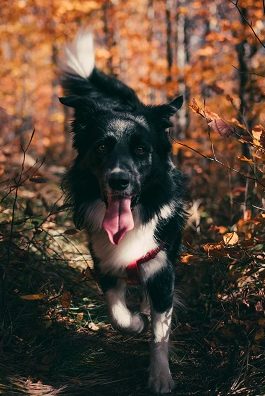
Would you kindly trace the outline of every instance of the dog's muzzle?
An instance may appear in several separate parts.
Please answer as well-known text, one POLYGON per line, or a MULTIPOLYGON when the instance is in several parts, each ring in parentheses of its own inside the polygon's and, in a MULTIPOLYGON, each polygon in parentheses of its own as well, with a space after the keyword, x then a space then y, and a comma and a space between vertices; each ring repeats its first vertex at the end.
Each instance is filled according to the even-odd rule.
POLYGON ((130 182, 130 178, 128 174, 125 172, 121 171, 119 172, 111 173, 108 179, 108 183, 110 188, 113 192, 118 192, 126 190, 129 186, 130 182))
POLYGON ((106 205, 106 210, 102 225, 102 227, 107 233, 111 243, 117 245, 125 235, 126 233, 134 228, 134 222, 132 212, 132 186, 130 174, 122 170, 113 172, 110 172, 107 178, 106 205))

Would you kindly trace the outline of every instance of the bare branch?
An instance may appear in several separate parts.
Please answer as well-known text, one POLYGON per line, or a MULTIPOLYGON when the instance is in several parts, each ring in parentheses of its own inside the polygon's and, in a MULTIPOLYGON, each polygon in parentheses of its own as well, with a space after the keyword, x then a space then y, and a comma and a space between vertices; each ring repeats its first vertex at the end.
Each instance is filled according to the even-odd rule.
MULTIPOLYGON (((251 30, 258 41, 265 50, 265 43, 263 43, 255 31, 252 25, 245 16, 242 10, 238 4, 238 0, 235 1, 231 0, 229 1, 235 6, 239 13, 242 19, 251 30)), ((264 9, 265 0, 263 0, 263 11, 264 9)))
POLYGON ((246 178, 254 181, 261 186, 265 188, 265 184, 263 184, 260 180, 255 177, 250 176, 243 173, 241 171, 226 164, 220 160, 215 156, 216 157, 210 157, 203 154, 197 150, 189 146, 188 145, 174 139, 174 142, 180 145, 185 147, 206 159, 211 161, 215 162, 220 165, 231 171, 235 172, 240 175, 246 178))

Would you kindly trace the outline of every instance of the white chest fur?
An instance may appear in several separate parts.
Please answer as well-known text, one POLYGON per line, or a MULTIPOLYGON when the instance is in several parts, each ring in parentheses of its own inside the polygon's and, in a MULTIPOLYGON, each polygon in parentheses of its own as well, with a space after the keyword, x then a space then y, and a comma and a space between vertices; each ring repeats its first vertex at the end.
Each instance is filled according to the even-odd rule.
MULTIPOLYGON (((129 231, 117 245, 111 244, 105 231, 101 227, 105 212, 105 205, 102 201, 98 200, 86 210, 86 223, 91 226, 90 238, 95 255, 100 261, 100 269, 102 273, 110 273, 122 276, 126 267, 133 261, 138 259, 143 256, 148 252, 156 248, 158 245, 154 237, 154 233, 159 219, 169 217, 172 212, 172 205, 169 204, 162 207, 159 216, 155 215, 147 224, 142 224, 139 215, 139 208, 134 208, 133 213, 134 221, 135 225, 133 230, 129 231)), ((156 262, 159 257, 159 262, 164 263, 165 261, 165 252, 160 252, 157 257, 156 262)))

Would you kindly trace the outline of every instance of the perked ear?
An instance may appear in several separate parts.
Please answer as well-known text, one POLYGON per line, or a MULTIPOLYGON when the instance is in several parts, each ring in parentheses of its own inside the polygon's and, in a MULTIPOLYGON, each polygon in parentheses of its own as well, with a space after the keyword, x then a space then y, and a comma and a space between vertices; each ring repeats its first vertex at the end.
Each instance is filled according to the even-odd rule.
POLYGON ((79 107, 84 100, 84 99, 79 96, 73 95, 69 96, 61 97, 58 98, 60 102, 64 105, 75 108, 79 107))
POLYGON ((92 113, 99 109, 98 108, 97 104, 93 100, 89 100, 89 98, 84 97, 76 95, 69 95, 71 96, 60 97, 58 98, 60 102, 64 105, 74 108, 76 110, 85 110, 86 113, 92 113))
POLYGON ((176 111, 180 109, 182 107, 183 103, 183 95, 182 95, 180 96, 179 96, 173 99, 168 105, 173 107, 175 110, 176 111))
POLYGON ((176 112, 176 111, 180 109, 183 103, 183 96, 179 96, 174 99, 168 103, 166 104, 155 106, 151 108, 152 114, 159 126, 163 128, 167 128, 171 126, 172 126, 172 121, 171 123, 170 119, 176 112))

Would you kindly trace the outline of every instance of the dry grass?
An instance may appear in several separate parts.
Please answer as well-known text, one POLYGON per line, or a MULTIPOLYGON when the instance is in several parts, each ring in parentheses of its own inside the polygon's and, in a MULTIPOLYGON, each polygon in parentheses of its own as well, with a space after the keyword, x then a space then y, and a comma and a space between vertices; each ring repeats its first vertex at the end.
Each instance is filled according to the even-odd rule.
MULTIPOLYGON (((150 394, 146 387, 148 368, 150 333, 134 337, 120 335, 110 327, 103 298, 89 271, 90 260, 83 235, 75 232, 66 212, 62 210, 58 178, 48 175, 46 182, 38 185, 27 180, 20 186, 10 191, 7 185, 1 203, 0 226, 0 265, 5 278, 1 290, 0 395, 94 395, 137 395, 142 396, 150 394)), ((171 342, 171 369, 177 385, 174 395, 254 395, 265 395, 264 369, 265 365, 264 336, 265 323, 263 310, 257 309, 262 302, 263 285, 262 278, 262 262, 255 267, 252 261, 247 261, 241 250, 230 246, 209 250, 202 248, 206 242, 221 244, 214 236, 213 231, 206 232, 204 220, 200 219, 200 234, 191 225, 186 236, 187 253, 183 253, 184 261, 177 268, 178 287, 181 291, 186 308, 178 311, 178 319, 173 322, 171 342), (244 283, 239 288, 237 280, 247 276, 253 277, 244 283), (236 267, 231 268, 233 256, 236 256, 236 267), (245 273, 251 268, 251 275, 245 273)), ((137 301, 137 290, 133 289, 130 298, 134 305, 137 301)), ((252 250, 258 257, 261 251, 252 250)), ((257 231, 257 237, 261 239, 261 231, 257 231)), ((204 219, 208 219, 210 214, 205 213, 204 219)))

